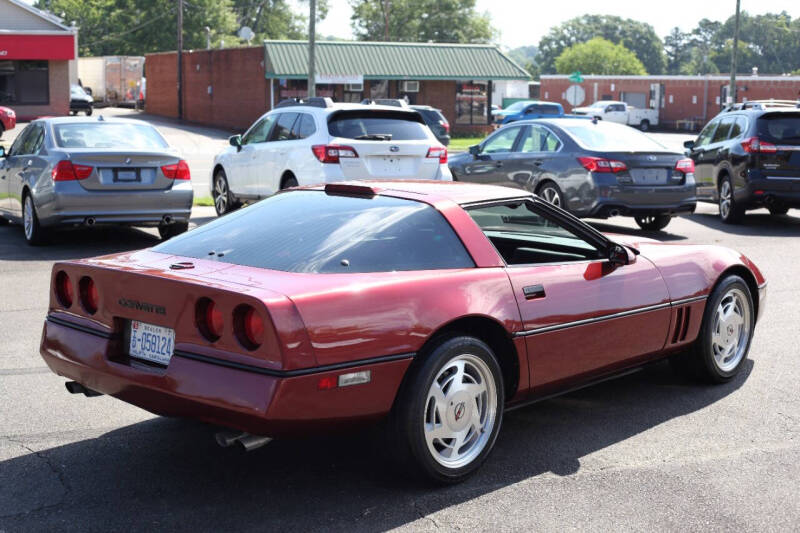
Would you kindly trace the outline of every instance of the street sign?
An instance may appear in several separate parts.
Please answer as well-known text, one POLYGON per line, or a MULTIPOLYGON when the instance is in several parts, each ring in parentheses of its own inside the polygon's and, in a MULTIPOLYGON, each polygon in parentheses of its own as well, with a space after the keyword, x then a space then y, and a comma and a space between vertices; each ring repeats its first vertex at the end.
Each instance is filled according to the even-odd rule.
POLYGON ((577 83, 581 83, 585 80, 584 79, 580 71, 576 71, 572 73, 571 73, 568 78, 570 82, 577 83))
POLYGON ((575 84, 568 87, 565 94, 565 98, 567 102, 574 106, 579 106, 584 102, 585 98, 585 90, 579 85, 575 84))

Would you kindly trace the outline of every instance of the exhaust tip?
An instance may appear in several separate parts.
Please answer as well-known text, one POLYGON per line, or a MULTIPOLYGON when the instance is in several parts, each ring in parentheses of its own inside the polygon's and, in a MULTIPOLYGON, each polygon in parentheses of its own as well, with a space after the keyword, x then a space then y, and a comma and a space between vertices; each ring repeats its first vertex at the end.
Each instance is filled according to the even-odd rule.
POLYGON ((229 447, 238 441, 240 437, 244 435, 243 433, 223 432, 219 432, 215 434, 215 439, 218 445, 222 447, 229 447))
POLYGON ((171 224, 172 222, 172 217, 169 215, 165 215, 162 220, 164 224, 171 224))
POLYGON ((102 396, 103 394, 88 388, 77 382, 73 381, 65 382, 65 386, 69 393, 74 394, 83 394, 87 397, 91 397, 102 396))
POLYGON ((85 224, 88 226, 94 226, 96 221, 94 217, 87 217, 85 221, 85 224))
POLYGON ((249 434, 245 432, 241 433, 225 431, 215 433, 215 439, 218 445, 226 448, 238 443, 244 451, 251 451, 261 447, 270 442, 273 438, 249 434))
POLYGON ((614 217, 619 216, 620 212, 620 211, 616 209, 613 209, 609 211, 609 215, 610 217, 614 217))

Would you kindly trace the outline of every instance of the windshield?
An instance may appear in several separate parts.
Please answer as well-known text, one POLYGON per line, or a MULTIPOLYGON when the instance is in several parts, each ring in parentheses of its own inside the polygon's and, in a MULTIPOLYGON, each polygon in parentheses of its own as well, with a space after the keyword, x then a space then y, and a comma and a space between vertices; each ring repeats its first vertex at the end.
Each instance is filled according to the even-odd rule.
POLYGON ((82 97, 88 96, 88 95, 82 87, 76 85, 72 85, 74 86, 71 86, 71 96, 75 96, 82 97))
POLYGON ((352 139, 388 141, 421 140, 428 139, 427 128, 422 121, 422 117, 416 113, 388 111, 360 110, 356 111, 343 111, 336 113, 330 118, 328 126, 330 135, 336 137, 352 139))
POLYGON ((582 148, 593 151, 612 152, 671 152, 670 150, 647 135, 626 125, 610 123, 605 121, 600 121, 595 124, 590 121, 579 121, 575 120, 570 123, 560 123, 559 126, 567 132, 582 148))
POLYGON ((154 248, 157 252, 289 272, 316 273, 347 273, 469 268, 475 265, 451 227, 437 210, 425 203, 383 196, 361 197, 330 195, 322 191, 294 191, 276 195, 245 209, 221 218, 154 248))
POLYGON ((56 144, 63 148, 124 148, 147 149, 166 149, 168 145, 161 135, 152 126, 145 124, 102 122, 82 122, 75 122, 58 124, 54 126, 56 144))
POLYGON ((519 101, 512 104, 506 108, 501 111, 511 113, 515 113, 520 111, 530 103, 526 101, 519 101))

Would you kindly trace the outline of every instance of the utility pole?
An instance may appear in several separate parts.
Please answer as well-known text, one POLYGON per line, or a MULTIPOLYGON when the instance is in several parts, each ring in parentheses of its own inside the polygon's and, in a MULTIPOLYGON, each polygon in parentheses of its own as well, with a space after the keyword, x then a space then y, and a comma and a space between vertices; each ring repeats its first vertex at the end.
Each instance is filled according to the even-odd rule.
POLYGON ((177 94, 178 98, 177 107, 177 111, 178 119, 183 119, 183 63, 182 59, 183 41, 183 0, 177 0, 177 85, 177 94))
POLYGON ((735 104, 737 99, 736 78, 739 29, 740 23, 740 0, 736 0, 735 28, 734 33, 731 61, 730 86, 729 91, 729 95, 731 99, 731 103, 735 104))
POLYGON ((311 98, 316 96, 315 83, 315 30, 316 8, 316 0, 310 0, 309 31, 309 53, 308 76, 308 86, 307 97, 311 98))

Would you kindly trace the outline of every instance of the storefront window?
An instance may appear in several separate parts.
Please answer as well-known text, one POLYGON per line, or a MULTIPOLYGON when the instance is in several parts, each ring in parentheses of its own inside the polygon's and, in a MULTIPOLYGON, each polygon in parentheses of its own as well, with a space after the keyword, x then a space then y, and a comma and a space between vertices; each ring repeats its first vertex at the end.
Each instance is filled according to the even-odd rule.
MULTIPOLYGON (((286 84, 281 84, 278 93, 280 100, 291 98, 306 98, 308 93, 307 88, 308 85, 307 80, 300 80, 291 79, 285 80, 286 84)), ((315 84, 316 97, 334 97, 334 85, 328 84, 315 84)))
POLYGON ((370 99, 374 100, 375 99, 389 98, 388 84, 388 80, 373 80, 369 82, 370 88, 370 99))
POLYGON ((456 83, 456 124, 480 124, 484 125, 489 123, 488 107, 489 81, 470 81, 456 83))
POLYGON ((48 65, 47 61, 7 61, 0 61, 0 104, 15 104, 44 105, 49 104, 49 84, 48 65))

